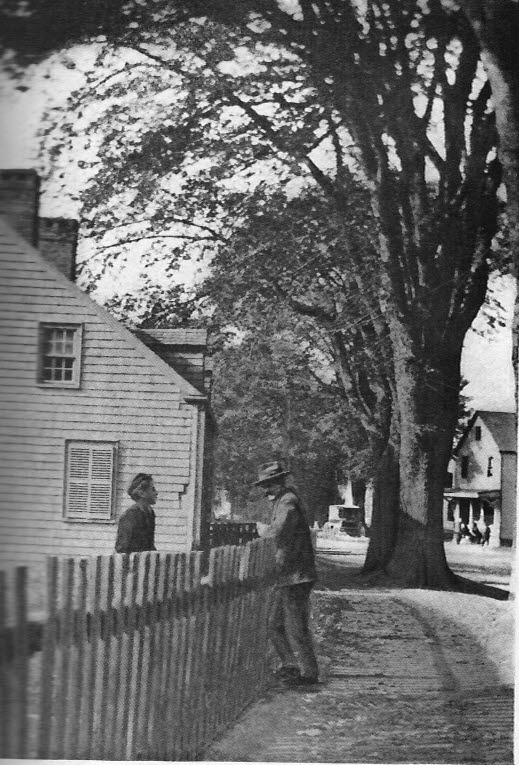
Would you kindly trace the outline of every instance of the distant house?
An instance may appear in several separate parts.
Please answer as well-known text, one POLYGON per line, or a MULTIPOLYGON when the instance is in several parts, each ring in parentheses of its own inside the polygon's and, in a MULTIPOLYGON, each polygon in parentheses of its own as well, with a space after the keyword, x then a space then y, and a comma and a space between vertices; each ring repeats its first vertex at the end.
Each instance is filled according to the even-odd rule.
POLYGON ((2 411, 0 477, 0 565, 31 562, 47 554, 71 555, 113 553, 118 518, 131 501, 125 490, 136 472, 152 472, 158 491, 156 549, 178 551, 200 547, 209 515, 205 480, 210 460, 209 371, 206 358, 206 332, 199 330, 129 331, 69 280, 73 275, 77 225, 74 221, 37 218, 37 176, 31 171, 1 171, 0 176, 0 284, 0 407, 2 411))
POLYGON ((510 545, 514 537, 516 510, 517 451, 517 419, 515 413, 505 412, 477 411, 467 425, 457 445, 450 464, 445 495, 446 502, 445 506, 444 527, 451 530, 456 518, 467 524, 485 521, 491 526, 491 543, 510 545))

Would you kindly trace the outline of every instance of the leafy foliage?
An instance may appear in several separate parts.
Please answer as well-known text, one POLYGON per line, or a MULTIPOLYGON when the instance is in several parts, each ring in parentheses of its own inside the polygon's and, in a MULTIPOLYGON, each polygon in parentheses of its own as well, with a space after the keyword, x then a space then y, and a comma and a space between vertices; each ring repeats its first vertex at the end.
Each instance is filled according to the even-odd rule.
MULTIPOLYGON (((307 503, 311 521, 317 518, 322 522, 327 518, 327 506, 336 499, 336 470, 345 464, 350 475, 372 470, 374 456, 349 402, 344 397, 331 374, 328 382, 323 382, 314 371, 315 359, 303 352, 307 344, 299 326, 289 316, 279 314, 264 320, 261 325, 218 354, 215 368, 214 411, 218 423, 217 460, 217 484, 227 491, 235 512, 246 518, 248 512, 257 518, 262 510, 259 500, 263 492, 251 492, 251 487, 256 477, 258 465, 280 458, 287 462, 307 503)), ((321 374, 325 364, 323 358, 319 367, 321 374)))

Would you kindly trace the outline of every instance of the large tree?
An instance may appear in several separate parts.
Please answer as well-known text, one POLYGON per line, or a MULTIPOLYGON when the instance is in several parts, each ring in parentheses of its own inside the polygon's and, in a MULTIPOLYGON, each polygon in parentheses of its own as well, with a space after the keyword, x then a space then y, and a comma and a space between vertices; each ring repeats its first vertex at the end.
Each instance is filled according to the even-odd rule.
POLYGON ((327 197, 331 209, 346 221, 352 183, 361 181, 368 194, 381 269, 382 287, 372 303, 388 323, 395 387, 388 447, 382 461, 391 485, 400 485, 398 512, 383 515, 393 519, 378 549, 373 541, 374 564, 384 565, 392 575, 418 585, 451 586, 442 540, 442 487, 457 416, 460 358, 463 339, 485 296, 491 240, 496 229, 496 191, 500 181, 500 166, 495 156, 495 129, 490 102, 491 90, 480 65, 480 45, 465 15, 442 7, 440 2, 365 3, 321 1, 284 4, 272 0, 154 3, 152 8, 136 3, 91 4, 85 16, 79 7, 72 17, 65 9, 42 1, 24 6, 24 17, 10 18, 9 35, 22 28, 35 48, 54 48, 64 41, 105 34, 112 44, 131 49, 182 77, 188 88, 210 80, 217 85, 220 100, 246 116, 245 138, 251 147, 261 135, 282 160, 304 165, 313 181, 327 197), (182 63, 181 46, 197 52, 187 66, 182 63), (239 75, 236 68, 250 58, 257 64, 239 75), (174 48, 164 44, 174 30, 174 48), (227 29, 227 43, 222 44, 221 28, 227 29), (52 28, 45 24, 52 5, 52 28), (200 17, 193 33, 192 17, 200 17), (319 147, 331 162, 319 155, 319 147))

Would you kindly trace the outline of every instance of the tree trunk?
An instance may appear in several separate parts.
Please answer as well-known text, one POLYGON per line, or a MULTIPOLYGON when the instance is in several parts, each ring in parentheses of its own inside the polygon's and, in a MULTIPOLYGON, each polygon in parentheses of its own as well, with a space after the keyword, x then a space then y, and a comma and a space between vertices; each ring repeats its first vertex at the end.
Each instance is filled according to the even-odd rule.
POLYGON ((499 138, 498 154, 503 170, 503 177, 507 191, 507 214, 510 230, 510 242, 516 277, 519 270, 519 126, 519 7, 517 0, 461 0, 462 7, 475 33, 481 47, 481 58, 489 80, 496 119, 496 126, 499 138))
POLYGON ((423 339, 419 348, 415 332, 406 330, 400 323, 393 321, 392 332, 393 336, 397 394, 400 428, 399 466, 400 470, 400 508, 394 548, 386 569, 390 577, 406 585, 447 589, 454 587, 454 578, 448 567, 445 554, 443 531, 443 489, 457 420, 460 377, 461 343, 455 348, 448 342, 439 343, 435 346, 423 339))
POLYGON ((374 480, 373 506, 370 537, 366 558, 361 573, 366 574, 378 571, 384 572, 393 552, 397 531, 399 507, 399 459, 398 428, 395 419, 392 423, 391 434, 380 460, 377 474, 374 480))

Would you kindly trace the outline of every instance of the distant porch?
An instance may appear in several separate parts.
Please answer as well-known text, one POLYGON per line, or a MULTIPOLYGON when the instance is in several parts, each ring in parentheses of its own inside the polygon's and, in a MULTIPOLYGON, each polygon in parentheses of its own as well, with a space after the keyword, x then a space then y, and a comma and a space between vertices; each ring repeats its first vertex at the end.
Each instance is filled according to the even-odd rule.
POLYGON ((490 546, 497 547, 500 543, 501 521, 501 491, 478 491, 452 488, 444 493, 446 511, 444 515, 444 529, 454 532, 455 527, 460 523, 464 523, 471 529, 474 521, 482 532, 485 525, 489 525, 491 534, 489 542, 490 546))

